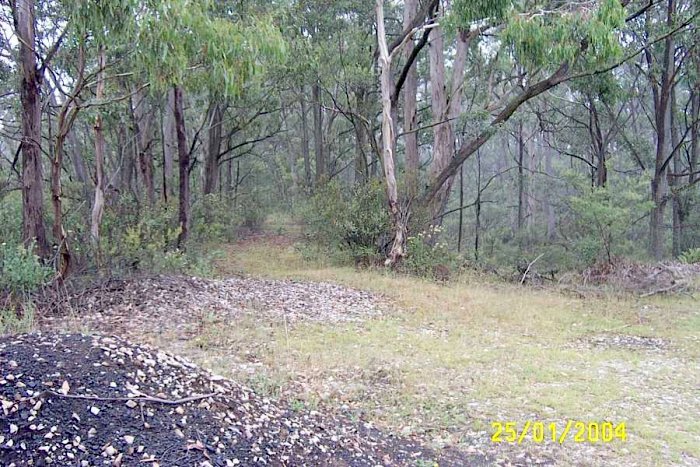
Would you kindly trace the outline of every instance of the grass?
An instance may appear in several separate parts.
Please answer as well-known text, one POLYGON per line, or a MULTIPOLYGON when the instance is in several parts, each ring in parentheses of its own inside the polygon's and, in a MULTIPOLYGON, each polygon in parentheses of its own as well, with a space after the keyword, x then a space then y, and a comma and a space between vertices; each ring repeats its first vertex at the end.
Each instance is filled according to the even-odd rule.
POLYGON ((294 407, 328 405, 366 418, 405 435, 420 435, 435 445, 490 446, 491 421, 515 421, 520 428, 527 420, 557 422, 562 430, 566 420, 627 422, 628 442, 583 445, 567 441, 563 447, 526 442, 521 446, 498 447, 515 454, 524 450, 555 458, 559 464, 663 465, 700 462, 700 427, 695 416, 700 412, 698 359, 700 355, 700 312, 692 298, 658 297, 648 299, 618 298, 582 300, 551 291, 535 291, 512 285, 488 283, 479 278, 463 276, 447 286, 387 273, 305 262, 293 247, 260 243, 227 247, 227 257, 218 265, 221 275, 243 272, 267 277, 330 281, 384 294, 398 306, 396 312, 384 318, 357 324, 332 325, 304 324, 291 328, 250 318, 236 326, 212 321, 191 345, 200 351, 195 358, 222 373, 248 382, 258 390, 289 399, 294 407), (593 347, 584 343, 590 336, 655 336, 666 340, 668 347, 662 350, 593 347))
POLYGON ((18 312, 15 308, 0 308, 0 336, 7 334, 22 333, 30 332, 34 327, 34 310, 29 305, 25 305, 22 311, 18 312))

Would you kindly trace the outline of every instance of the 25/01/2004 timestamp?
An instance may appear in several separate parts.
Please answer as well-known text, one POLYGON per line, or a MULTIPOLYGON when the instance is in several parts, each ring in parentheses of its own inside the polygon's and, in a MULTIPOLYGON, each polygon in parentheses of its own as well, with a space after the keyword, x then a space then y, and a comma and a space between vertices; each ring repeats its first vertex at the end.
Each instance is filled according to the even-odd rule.
POLYGON ((615 441, 627 441, 626 426, 624 422, 617 424, 610 422, 586 422, 570 420, 563 424, 526 421, 520 430, 516 422, 492 422, 491 425, 494 431, 490 440, 495 443, 507 442, 520 444, 529 439, 537 443, 552 442, 562 444, 569 439, 576 443, 609 443, 615 441))

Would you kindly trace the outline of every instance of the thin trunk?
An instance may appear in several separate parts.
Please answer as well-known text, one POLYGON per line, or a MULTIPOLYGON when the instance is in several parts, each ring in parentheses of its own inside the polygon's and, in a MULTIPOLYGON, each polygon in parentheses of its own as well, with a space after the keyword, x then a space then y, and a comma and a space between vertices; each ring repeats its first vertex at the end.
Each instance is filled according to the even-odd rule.
POLYGON ((163 192, 164 200, 167 201, 174 193, 173 186, 174 162, 177 151, 177 138, 174 117, 174 91, 172 88, 168 90, 163 119, 163 192))
POLYGON ((589 109, 589 132, 591 140, 592 151, 595 159, 591 162, 595 165, 595 186, 600 187, 606 186, 608 173, 606 152, 607 150, 605 141, 601 131, 599 114, 593 97, 588 95, 589 109))
POLYGON ((525 178, 524 169, 525 145, 523 127, 523 123, 521 119, 518 126, 518 208, 516 224, 516 230, 519 236, 519 243, 522 248, 522 231, 524 223, 525 201, 526 203, 525 194, 525 178))
POLYGON ((314 126, 315 169, 316 173, 315 181, 317 186, 319 186, 323 184, 327 177, 327 164, 324 152, 323 133, 323 116, 320 97, 320 85, 316 81, 312 87, 313 114, 314 126))
MULTIPOLYGON (((353 124, 355 132, 355 147, 356 151, 355 158, 354 183, 360 185, 366 182, 369 177, 369 168, 367 160, 367 152, 369 144, 369 137, 367 128, 364 122, 359 118, 353 116, 353 124)), ((365 115, 368 104, 367 100, 368 96, 366 88, 362 86, 358 86, 355 91, 357 106, 357 112, 361 115, 365 115)))
POLYGON ((75 105, 75 98, 82 89, 84 81, 85 53, 82 41, 78 49, 78 77, 71 93, 65 99, 60 109, 57 124, 57 133, 55 137, 51 171, 51 178, 52 200, 54 214, 53 231, 54 240, 60 252, 57 266, 58 272, 57 278, 60 282, 70 273, 71 255, 65 230, 63 225, 61 173, 65 151, 65 144, 70 133, 78 113, 78 109, 75 105))
POLYGON ((381 71, 380 82, 382 105, 382 150, 383 164, 389 209, 393 225, 394 235, 392 246, 385 264, 389 266, 395 266, 405 255, 405 249, 407 229, 407 213, 401 211, 399 204, 395 170, 393 150, 395 139, 391 99, 392 86, 391 73, 391 57, 388 52, 384 24, 383 0, 376 0, 377 31, 379 54, 379 63, 381 71))
POLYGON ((482 206, 481 196, 482 192, 481 173, 481 155, 479 151, 477 151, 477 197, 475 203, 475 230, 474 249, 475 261, 479 261, 480 242, 481 224, 481 210, 482 206))
POLYGON ((459 173, 459 204, 460 208, 459 212, 458 233, 458 253, 461 253, 462 240, 463 232, 463 219, 464 209, 462 208, 464 205, 464 171, 462 166, 459 173))
MULTIPOLYGON (((101 267, 100 236, 100 230, 101 222, 104 210, 104 201, 105 177, 104 173, 105 141, 103 131, 102 115, 98 109, 94 124, 95 142, 95 153, 96 185, 91 220, 91 235, 94 249, 97 255, 98 266, 101 267)), ((104 81, 105 51, 103 46, 100 46, 98 53, 98 73, 96 91, 96 100, 103 99, 105 85, 104 81)))
MULTIPOLYGON (((549 242, 553 242, 556 238, 556 214, 554 206, 551 200, 552 194, 548 192, 545 197, 546 201, 546 208, 547 224, 546 237, 549 242)), ((545 172, 548 177, 554 177, 554 172, 552 166, 552 150, 549 148, 541 147, 540 150, 544 151, 545 163, 545 172)))
POLYGON ((146 90, 141 90, 132 94, 131 107, 133 128, 135 139, 135 146, 140 174, 145 188, 148 204, 152 206, 155 201, 155 192, 153 155, 150 149, 152 136, 152 113, 147 109, 146 94, 146 90))
POLYGON ((180 230, 177 242, 179 249, 183 249, 188 239, 189 227, 189 208, 190 196, 189 175, 190 155, 187 143, 184 113, 183 92, 181 86, 174 86, 174 116, 177 138, 178 159, 179 171, 179 213, 178 217, 180 230))
MULTIPOLYGON (((664 214, 666 203, 667 184, 666 175, 667 167, 663 165, 671 150, 669 100, 673 81, 674 59, 673 55, 674 49, 674 42, 671 35, 664 41, 663 62, 661 66, 661 76, 658 84, 653 81, 652 88, 654 92, 656 139, 656 149, 654 174, 651 183, 651 192, 654 205, 650 218, 650 238, 649 251, 652 256, 658 260, 662 259, 664 254, 664 214)), ((666 23, 670 29, 673 25, 675 10, 675 0, 667 0, 666 23)), ((658 66, 651 57, 651 53, 647 51, 647 60, 650 68, 658 66)), ((650 21, 648 14, 646 21, 650 21)))
POLYGON ((301 150, 304 163, 305 179, 305 189, 308 190, 312 187, 312 179, 310 157, 310 146, 308 124, 306 99, 304 86, 302 86, 300 98, 301 116, 302 131, 301 140, 301 150))
POLYGON ((35 13, 34 2, 30 0, 16 0, 14 14, 15 29, 19 40, 20 84, 20 98, 22 110, 22 140, 21 144, 22 164, 22 235, 25 245, 35 241, 35 251, 41 258, 47 258, 50 253, 43 220, 42 172, 41 147, 41 111, 40 88, 41 79, 37 65, 35 50, 35 13))
MULTIPOLYGON (((417 94, 418 78, 417 74, 416 63, 414 62, 409 69, 407 73, 403 89, 404 95, 404 119, 403 124, 406 167, 406 187, 409 198, 413 198, 417 195, 419 187, 419 165, 418 136, 415 130, 417 127, 417 94)), ((418 10, 418 4, 417 0, 406 0, 404 10, 404 28, 408 27, 413 22, 418 10)), ((410 57, 415 47, 413 41, 409 40, 404 51, 404 55, 407 60, 410 57)))
POLYGON ((223 117, 222 106, 218 103, 214 103, 211 110, 209 118, 208 141, 208 148, 205 160, 205 168, 204 193, 205 195, 213 193, 216 191, 218 183, 219 161, 219 154, 221 149, 222 135, 222 127, 223 117))
MULTIPOLYGON (((681 244, 683 236, 683 213, 682 194, 677 191, 682 182, 682 178, 668 176, 668 182, 670 190, 672 194, 672 254, 675 259, 682 253, 681 248, 681 244)), ((669 113, 669 120, 671 143, 670 148, 676 148, 679 143, 679 137, 676 119, 676 96, 675 87, 673 87, 670 94, 669 113)), ((682 164, 680 154, 677 152, 672 163, 673 171, 677 174, 682 171, 682 164)), ((666 172, 670 175, 670 171, 666 172)))

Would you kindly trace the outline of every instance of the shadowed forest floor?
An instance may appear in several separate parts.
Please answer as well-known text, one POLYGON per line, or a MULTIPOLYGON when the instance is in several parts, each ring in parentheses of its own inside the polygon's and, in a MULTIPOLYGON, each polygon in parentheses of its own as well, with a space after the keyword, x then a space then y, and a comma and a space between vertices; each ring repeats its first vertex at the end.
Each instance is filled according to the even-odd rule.
POLYGON ((137 289, 128 289, 135 299, 121 303, 112 314, 76 315, 71 319, 44 320, 39 327, 84 331, 109 331, 180 354, 213 371, 247 385, 261 395, 279 398, 294 408, 322 408, 362 418, 392 432, 422 440, 433 448, 454 447, 469 453, 486 453, 508 464, 555 463, 561 465, 697 465, 700 461, 700 364, 700 306, 692 297, 609 298, 581 299, 553 291, 534 290, 462 275, 446 286, 380 271, 360 271, 304 261, 289 238, 279 235, 258 235, 228 247, 218 266, 221 282, 187 278, 162 280, 143 286, 159 295, 150 302, 137 289), (515 422, 519 430, 528 421, 556 422, 561 431, 568 420, 626 423, 628 440, 609 443, 534 442, 529 435, 521 445, 491 443, 492 421, 515 422), (178 317, 167 308, 173 303, 184 312, 178 317))

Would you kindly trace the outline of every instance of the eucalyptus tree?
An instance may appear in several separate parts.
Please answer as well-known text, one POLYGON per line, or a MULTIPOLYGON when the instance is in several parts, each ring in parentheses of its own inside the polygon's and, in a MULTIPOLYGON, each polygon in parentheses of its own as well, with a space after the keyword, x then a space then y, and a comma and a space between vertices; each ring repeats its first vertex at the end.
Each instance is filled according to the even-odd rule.
POLYGON ((268 18, 251 16, 239 17, 218 17, 211 12, 209 1, 163 0, 153 3, 140 20, 142 27, 138 36, 137 59, 142 65, 153 87, 162 90, 173 89, 173 114, 176 134, 179 174, 179 227, 178 246, 184 248, 189 232, 190 186, 190 153, 188 148, 184 110, 185 90, 190 89, 195 90, 208 83, 214 83, 224 96, 235 96, 240 94, 245 83, 261 71, 267 59, 279 57, 284 50, 284 44, 280 32, 268 18))
MULTIPOLYGON (((651 5, 631 6, 629 1, 605 0, 583 3, 561 2, 538 2, 534 4, 513 1, 477 2, 457 0, 448 5, 439 5, 435 30, 431 34, 430 75, 433 139, 433 155, 426 188, 419 198, 419 207, 429 213, 428 219, 439 220, 450 195, 452 183, 462 164, 491 138, 525 103, 562 84, 580 78, 607 73, 641 52, 638 46, 627 55, 619 36, 628 23, 646 12, 651 5), (481 101, 475 104, 472 111, 472 126, 455 148, 454 128, 451 121, 461 114, 461 97, 465 76, 477 72, 473 56, 490 54, 489 73, 474 85, 482 89, 477 94, 481 101), (452 82, 448 83, 444 56, 450 57, 452 82)), ((695 17, 691 13, 665 28, 648 40, 656 43, 687 29, 695 17)), ((431 14, 425 14, 399 36, 399 41, 431 26, 431 14)))

